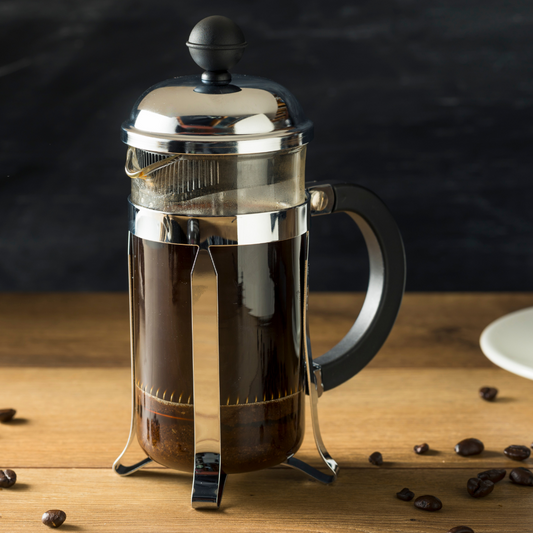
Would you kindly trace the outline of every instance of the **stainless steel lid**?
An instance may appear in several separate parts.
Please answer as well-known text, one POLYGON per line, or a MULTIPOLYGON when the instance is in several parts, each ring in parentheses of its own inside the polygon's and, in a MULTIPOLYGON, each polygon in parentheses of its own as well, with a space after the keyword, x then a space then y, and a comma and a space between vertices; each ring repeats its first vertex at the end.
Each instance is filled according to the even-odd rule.
POLYGON ((206 70, 202 75, 180 77, 165 81, 150 88, 137 101, 128 120, 122 125, 122 140, 128 145, 151 152, 201 154, 246 154, 272 152, 304 145, 313 138, 313 125, 305 116, 296 98, 285 87, 266 79, 252 76, 236 75, 231 76, 228 71, 239 59, 246 45, 241 31, 233 22, 224 17, 208 17, 195 26, 187 44, 195 61, 206 70))

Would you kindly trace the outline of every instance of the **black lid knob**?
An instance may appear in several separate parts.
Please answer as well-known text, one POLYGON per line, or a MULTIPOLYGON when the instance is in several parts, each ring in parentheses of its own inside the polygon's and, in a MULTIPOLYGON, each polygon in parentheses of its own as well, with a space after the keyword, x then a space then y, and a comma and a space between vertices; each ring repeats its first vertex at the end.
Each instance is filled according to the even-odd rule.
POLYGON ((210 16, 200 21, 193 29, 186 44, 194 61, 206 71, 202 75, 202 82, 207 85, 221 86, 228 85, 231 80, 228 70, 237 64, 241 57, 247 44, 242 31, 231 19, 223 16, 210 16))

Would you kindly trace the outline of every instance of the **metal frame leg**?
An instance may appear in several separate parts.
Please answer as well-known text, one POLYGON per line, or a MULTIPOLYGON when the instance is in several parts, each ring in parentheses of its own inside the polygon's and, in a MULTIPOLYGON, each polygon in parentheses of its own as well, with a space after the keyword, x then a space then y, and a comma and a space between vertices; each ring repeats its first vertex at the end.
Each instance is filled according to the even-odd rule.
POLYGON ((133 299, 133 268, 132 263, 133 259, 132 248, 132 236, 130 232, 128 235, 128 263, 129 285, 129 302, 130 324, 130 341, 131 363, 132 402, 130 432, 128 440, 124 449, 113 464, 113 469, 119 476, 126 476, 131 474, 152 462, 151 458, 147 457, 141 461, 131 466, 123 466, 120 461, 134 440, 136 433, 135 402, 135 359, 134 354, 133 331, 134 327, 132 297, 133 299))
POLYGON ((194 470, 191 503, 193 508, 216 508, 220 506, 226 476, 222 470, 221 444, 220 396, 219 350, 218 311, 218 275, 209 248, 198 250, 191 274, 193 358, 194 432, 194 470))
POLYGON ((318 399, 323 393, 322 377, 320 365, 313 362, 309 330, 309 326, 307 318, 308 310, 308 253, 309 233, 307 233, 307 240, 305 270, 305 301, 303 307, 304 339, 303 346, 305 354, 306 379, 307 383, 307 391, 309 395, 313 432, 316 446, 320 456, 327 467, 331 474, 325 474, 293 456, 289 457, 284 464, 301 471, 311 477, 325 484, 329 484, 335 481, 339 471, 339 467, 337 463, 329 454, 322 440, 319 423, 318 412, 318 399))

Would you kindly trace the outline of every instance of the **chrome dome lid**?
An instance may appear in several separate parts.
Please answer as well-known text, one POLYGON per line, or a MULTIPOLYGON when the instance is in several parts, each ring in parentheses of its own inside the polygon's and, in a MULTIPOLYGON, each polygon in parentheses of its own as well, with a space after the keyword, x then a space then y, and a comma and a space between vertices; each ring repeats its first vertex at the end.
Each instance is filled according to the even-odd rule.
POLYGON ((297 147, 308 143, 313 137, 313 125, 305 116, 296 98, 284 87, 267 79, 253 76, 232 75, 226 70, 238 61, 246 45, 244 37, 236 25, 224 17, 209 17, 199 23, 193 30, 187 44, 195 61, 207 70, 201 75, 177 77, 155 85, 142 94, 134 106, 129 119, 122 125, 122 140, 130 146, 152 152, 164 153, 211 154, 248 154, 270 152, 297 147), (228 32, 228 23, 232 31, 228 32))
POLYGON ((218 154, 270 152, 303 145, 312 139, 313 125, 305 116, 296 98, 281 85, 259 77, 233 75, 232 85, 237 86, 241 91, 224 94, 209 94, 193 91, 202 83, 200 76, 186 76, 173 79, 157 84, 142 95, 134 106, 129 120, 122 125, 122 140, 130 146, 154 152, 218 154))

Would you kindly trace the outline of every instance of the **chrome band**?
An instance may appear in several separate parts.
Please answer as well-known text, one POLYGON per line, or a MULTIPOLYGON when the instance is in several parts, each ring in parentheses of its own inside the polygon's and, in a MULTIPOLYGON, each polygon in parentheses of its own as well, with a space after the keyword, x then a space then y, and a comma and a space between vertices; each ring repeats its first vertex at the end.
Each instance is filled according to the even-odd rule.
POLYGON ((161 212, 138 206, 129 201, 129 228, 131 233, 140 238, 162 243, 199 245, 202 249, 211 246, 260 244, 290 239, 305 234, 308 229, 308 202, 285 210, 269 212, 238 215, 229 217, 219 216, 205 217, 185 216, 161 212))
POLYGON ((218 317, 218 277, 210 251, 205 249, 198 249, 191 276, 192 325, 193 359, 194 456, 195 460, 191 503, 194 508, 219 507, 225 478, 222 472, 221 455, 219 348, 218 317))
POLYGON ((298 147, 309 143, 313 135, 312 128, 302 133, 286 133, 278 132, 268 135, 238 135, 210 136, 208 140, 199 135, 170 135, 154 134, 147 132, 139 132, 127 124, 123 126, 122 141, 129 146, 152 152, 209 155, 243 154, 269 153, 298 147))

